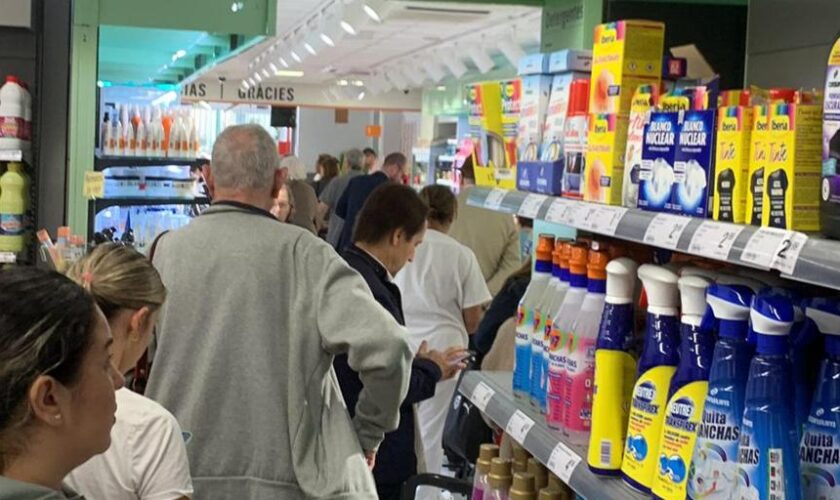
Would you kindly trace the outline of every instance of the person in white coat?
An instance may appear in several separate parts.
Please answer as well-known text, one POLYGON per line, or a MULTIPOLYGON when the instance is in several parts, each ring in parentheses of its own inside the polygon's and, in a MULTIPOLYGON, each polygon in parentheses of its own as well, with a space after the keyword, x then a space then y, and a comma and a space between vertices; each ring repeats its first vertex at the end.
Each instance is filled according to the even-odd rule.
MULTIPOLYGON (((409 332, 409 341, 416 350, 424 340, 430 348, 441 350, 457 345, 466 348, 468 344, 468 335, 475 331, 480 321, 483 305, 492 299, 474 253, 468 248, 446 234, 457 216, 457 200, 448 188, 441 186, 426 186, 419 195, 429 207, 428 228, 424 243, 418 247, 414 260, 396 276, 395 281, 402 292, 406 326, 409 332)), ((446 415, 456 388, 457 379, 439 383, 434 397, 419 404, 417 408, 418 421, 427 470, 433 473, 442 473, 443 457, 442 439, 446 415)))

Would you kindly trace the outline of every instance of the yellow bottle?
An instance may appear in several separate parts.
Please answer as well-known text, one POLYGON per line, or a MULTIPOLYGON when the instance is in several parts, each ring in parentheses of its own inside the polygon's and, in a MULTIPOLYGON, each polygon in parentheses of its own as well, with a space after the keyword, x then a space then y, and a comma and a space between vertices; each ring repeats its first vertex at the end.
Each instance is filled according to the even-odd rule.
POLYGON ((22 164, 9 162, 7 172, 0 177, 0 251, 18 253, 23 251, 25 226, 24 217, 26 210, 26 187, 27 183, 22 170, 22 164))

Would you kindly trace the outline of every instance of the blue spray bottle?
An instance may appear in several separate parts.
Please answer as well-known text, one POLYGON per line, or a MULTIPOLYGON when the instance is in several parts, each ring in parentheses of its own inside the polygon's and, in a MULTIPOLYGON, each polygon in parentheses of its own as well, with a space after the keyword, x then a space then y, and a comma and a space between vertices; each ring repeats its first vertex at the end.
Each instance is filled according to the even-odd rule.
POLYGON ((753 290, 746 286, 713 284, 708 288, 706 298, 708 307, 704 323, 710 313, 718 334, 710 369, 707 394, 689 473, 687 497, 695 500, 726 498, 736 485, 737 457, 746 385, 753 349, 746 341, 753 290))
POLYGON ((803 437, 800 444, 800 465, 803 499, 826 500, 840 498, 840 416, 840 303, 834 300, 813 299, 805 310, 807 317, 825 337, 825 356, 820 365, 817 384, 810 413, 804 427, 803 437))
POLYGON ((789 357, 789 336, 794 318, 793 306, 788 298, 777 293, 769 292, 757 295, 753 301, 750 314, 751 328, 756 333, 756 353, 751 361, 746 390, 745 405, 738 455, 738 472, 735 498, 766 500, 781 498, 785 500, 797 500, 801 499, 798 448, 798 432, 796 428, 792 403, 794 394, 792 368, 789 357))
POLYGON ((806 299, 794 301, 794 326, 791 332, 791 348, 790 355, 793 367, 795 394, 795 414, 797 429, 802 432, 811 410, 812 400, 818 379, 818 372, 814 368, 820 365, 824 356, 823 342, 818 325, 804 313, 811 304, 821 304, 824 299, 806 299))

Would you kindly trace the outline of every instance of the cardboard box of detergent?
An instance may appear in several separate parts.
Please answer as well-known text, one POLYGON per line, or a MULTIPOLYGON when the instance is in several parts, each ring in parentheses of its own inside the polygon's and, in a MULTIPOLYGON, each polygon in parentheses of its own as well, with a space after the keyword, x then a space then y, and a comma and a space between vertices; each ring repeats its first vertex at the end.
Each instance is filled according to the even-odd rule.
POLYGON ((517 132, 518 158, 517 165, 523 161, 533 162, 539 159, 546 121, 546 116, 549 104, 552 77, 545 75, 530 75, 521 77, 521 95, 520 114, 517 132))
POLYGON ((840 167, 840 107, 840 38, 837 39, 829 55, 826 80, 824 91, 822 135, 822 174, 821 199, 821 231, 828 236, 835 238, 840 238, 840 167))
POLYGON ((562 73, 573 72, 581 72, 590 73, 592 68, 592 50, 582 50, 566 49, 550 53, 548 60, 548 73, 553 75, 562 73))
POLYGON ((517 136, 521 114, 522 94, 522 81, 519 77, 508 80, 503 80, 499 82, 501 98, 501 118, 506 158, 506 166, 512 168, 517 164, 518 150, 517 136))
POLYGON ((749 171, 749 156, 752 128, 752 107, 736 105, 718 108, 717 131, 715 157, 715 175, 712 216, 715 220, 743 224, 746 220, 746 212, 749 171))
POLYGON ((644 133, 645 125, 649 123, 650 117, 658 91, 656 87, 649 85, 641 85, 637 89, 632 102, 628 126, 626 150, 624 164, 624 177, 622 189, 623 206, 633 208, 638 207, 639 178, 642 162, 642 151, 644 140, 644 133))
POLYGON ((572 81, 580 79, 588 79, 590 74, 579 72, 568 72, 552 76, 552 81, 550 95, 543 132, 542 145, 540 155, 540 161, 557 161, 563 159, 563 147, 572 81))
POLYGON ((756 226, 761 226, 764 198, 764 174, 766 170, 768 158, 769 108, 767 104, 752 106, 752 129, 750 137, 748 172, 748 182, 745 213, 745 223, 756 226))
POLYGON ((612 114, 589 114, 589 121, 585 165, 583 172, 584 191, 583 200, 614 205, 621 205, 622 197, 622 185, 624 173, 624 161, 628 126, 629 122, 628 117, 612 114))
POLYGON ((706 217, 710 206, 711 195, 714 191, 715 166, 714 164, 716 109, 685 110, 680 125, 674 167, 674 183, 672 187, 672 196, 670 211, 675 213, 699 217, 706 217))
POLYGON ((676 159, 678 135, 681 127, 684 111, 673 112, 669 111, 653 111, 644 129, 644 135, 641 159, 642 165, 639 175, 638 207, 650 211, 668 211, 671 207, 673 187, 675 180, 674 164, 676 159))
POLYGON ((475 145, 476 162, 475 167, 476 183, 481 186, 492 187, 504 187, 508 189, 514 189, 515 183, 515 176, 503 186, 497 169, 506 167, 507 163, 503 137, 501 103, 501 89, 498 81, 470 84, 465 87, 469 113, 468 119, 469 129, 469 135, 475 145))

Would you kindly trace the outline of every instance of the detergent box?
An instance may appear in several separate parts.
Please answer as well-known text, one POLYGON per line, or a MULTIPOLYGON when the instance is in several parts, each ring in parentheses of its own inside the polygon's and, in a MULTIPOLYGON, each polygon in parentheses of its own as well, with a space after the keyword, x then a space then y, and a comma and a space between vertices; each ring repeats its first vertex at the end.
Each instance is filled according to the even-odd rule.
POLYGON ((710 206, 709 201, 714 190, 715 167, 714 158, 716 128, 715 128, 717 109, 696 109, 683 112, 680 122, 674 165, 674 182, 672 188, 672 197, 669 211, 680 214, 706 218, 710 206))
POLYGON ((764 175, 767 165, 768 151, 769 145, 768 140, 769 124, 768 105, 761 104, 752 107, 752 129, 750 139, 748 166, 748 185, 745 212, 745 222, 755 226, 761 226, 764 198, 764 175))
POLYGON ((642 150, 645 126, 649 121, 653 106, 658 93, 657 88, 651 85, 645 84, 638 87, 633 98, 629 119, 624 167, 624 177, 622 189, 623 206, 636 209, 638 201, 639 181, 642 159, 642 150))
POLYGON ((520 59, 518 66, 518 75, 526 75, 549 74, 549 54, 541 53, 537 53, 533 54, 527 55, 520 59))
POLYGON ((592 66, 592 51, 588 50, 582 50, 566 49, 551 53, 548 58, 548 73, 552 75, 569 72, 581 72, 590 73, 592 66))
POLYGON ((584 192, 584 200, 615 205, 621 205, 622 197, 622 186, 627 134, 629 122, 628 117, 612 114, 597 113, 589 115, 588 138, 588 145, 585 157, 584 192))
POLYGON ((634 20, 626 20, 598 25, 594 30, 593 56, 591 77, 590 114, 615 114, 625 116, 629 114, 633 95, 638 86, 644 84, 660 85, 662 73, 664 34, 665 26, 661 22, 634 20))
POLYGON ((715 220, 743 224, 746 220, 747 189, 749 176, 749 156, 752 128, 752 108, 748 106, 735 105, 720 107, 718 111, 715 163, 715 174, 712 216, 715 220))
POLYGON ((821 167, 822 104, 793 104, 778 102, 769 105, 768 157, 764 175, 764 200, 762 212, 762 225, 792 230, 807 231, 816 231, 820 230, 819 211, 821 167))
POLYGON ((522 80, 518 78, 507 80, 503 80, 499 82, 501 98, 501 120, 503 133, 506 161, 505 166, 515 166, 517 162, 517 156, 518 142, 517 135, 519 128, 521 114, 522 96, 522 80))
POLYGON ((517 165, 523 161, 535 161, 539 159, 544 133, 551 89, 552 77, 545 75, 530 75, 521 77, 521 94, 520 113, 517 132, 518 159, 517 165))
POLYGON ((507 189, 514 189, 516 181, 515 172, 510 167, 503 134, 502 117, 502 102, 501 87, 498 81, 470 84, 466 86, 466 95, 469 111, 468 121, 469 127, 469 135, 475 144, 475 153, 476 157, 475 172, 477 185, 489 187, 501 187, 507 189))
POLYGON ((671 208, 672 190, 675 179, 674 167, 676 158, 679 132, 681 127, 684 111, 673 112, 669 111, 656 111, 651 113, 650 118, 644 129, 644 135, 641 158, 641 169, 639 175, 638 207, 650 211, 665 211, 671 208))
POLYGON ((824 234, 834 238, 840 238, 840 170, 837 165, 840 161, 840 38, 835 43, 829 55, 826 80, 824 91, 823 118, 822 153, 821 224, 821 229, 824 234))
POLYGON ((574 80, 589 78, 589 74, 581 72, 567 72, 552 76, 550 95, 543 132, 542 145, 540 155, 540 161, 557 161, 563 157, 563 147, 570 96, 571 85, 574 80))

